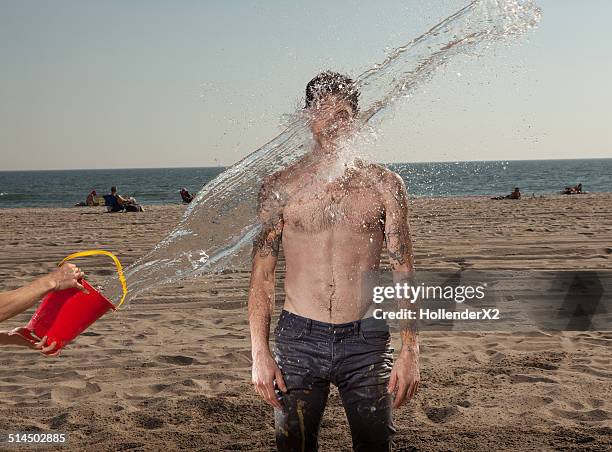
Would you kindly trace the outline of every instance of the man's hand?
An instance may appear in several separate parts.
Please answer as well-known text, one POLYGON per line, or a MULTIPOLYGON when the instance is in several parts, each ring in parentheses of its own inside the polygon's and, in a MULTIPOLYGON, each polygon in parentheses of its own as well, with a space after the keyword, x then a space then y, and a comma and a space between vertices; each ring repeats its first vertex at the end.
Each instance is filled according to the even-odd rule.
POLYGON ((52 290, 57 291, 72 288, 76 288, 86 293, 88 293, 86 289, 78 282, 83 278, 84 274, 78 267, 70 263, 66 263, 49 274, 46 277, 51 283, 52 290))
POLYGON ((280 369, 269 351, 263 351, 262 353, 254 353, 252 369, 252 382, 256 391, 264 400, 275 408, 282 409, 281 405, 275 393, 274 385, 274 381, 283 393, 287 391, 280 369))
POLYGON ((390 380, 388 386, 388 394, 396 392, 393 407, 398 408, 413 397, 417 392, 420 380, 419 361, 419 352, 417 347, 417 350, 405 348, 400 353, 392 369, 390 380))

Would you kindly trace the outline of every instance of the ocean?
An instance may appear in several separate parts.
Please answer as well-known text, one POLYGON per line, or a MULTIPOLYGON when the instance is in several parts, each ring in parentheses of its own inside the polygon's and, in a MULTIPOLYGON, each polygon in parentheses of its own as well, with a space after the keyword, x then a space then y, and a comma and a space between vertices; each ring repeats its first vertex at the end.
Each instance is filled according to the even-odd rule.
MULTIPOLYGON (((578 159, 570 160, 488 161, 462 162, 400 163, 385 165, 402 175, 410 195, 421 197, 458 196, 492 196, 508 194, 515 186, 519 187, 524 196, 554 194, 568 186, 582 183, 584 190, 591 192, 612 192, 612 159, 578 159)), ((0 208, 19 207, 70 207, 83 200, 92 189, 96 189, 99 195, 109 193, 111 185, 117 185, 120 194, 135 197, 142 205, 173 203, 180 203, 179 189, 186 187, 193 195, 205 184, 223 171, 224 167, 203 167, 198 168, 121 169, 46 171, 0 171, 0 208)))

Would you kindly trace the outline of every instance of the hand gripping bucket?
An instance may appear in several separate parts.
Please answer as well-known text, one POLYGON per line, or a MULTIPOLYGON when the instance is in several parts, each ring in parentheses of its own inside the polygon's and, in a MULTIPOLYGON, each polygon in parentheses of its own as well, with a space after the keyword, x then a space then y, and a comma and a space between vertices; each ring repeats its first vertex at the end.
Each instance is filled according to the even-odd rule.
POLYGON ((76 288, 72 288, 50 293, 44 297, 40 305, 26 327, 15 330, 15 334, 19 334, 32 343, 38 343, 42 337, 47 336, 46 345, 56 342, 56 348, 48 354, 54 354, 78 336, 109 310, 116 311, 122 304, 127 294, 127 287, 121 264, 115 255, 107 251, 99 250, 92 250, 75 253, 67 257, 59 264, 60 266, 69 260, 80 257, 95 255, 105 255, 111 257, 116 265, 123 292, 122 298, 116 306, 109 300, 84 280, 80 282, 89 293, 87 294, 76 288))

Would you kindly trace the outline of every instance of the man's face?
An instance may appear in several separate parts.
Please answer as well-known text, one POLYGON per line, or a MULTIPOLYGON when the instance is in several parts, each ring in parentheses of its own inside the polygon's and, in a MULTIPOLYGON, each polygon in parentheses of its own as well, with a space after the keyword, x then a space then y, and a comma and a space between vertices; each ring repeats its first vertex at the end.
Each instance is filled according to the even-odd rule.
POLYGON ((311 129, 315 137, 327 140, 333 140, 345 135, 350 128, 350 125, 354 118, 354 114, 350 104, 344 97, 337 95, 325 95, 316 101, 309 109, 311 116, 311 129))

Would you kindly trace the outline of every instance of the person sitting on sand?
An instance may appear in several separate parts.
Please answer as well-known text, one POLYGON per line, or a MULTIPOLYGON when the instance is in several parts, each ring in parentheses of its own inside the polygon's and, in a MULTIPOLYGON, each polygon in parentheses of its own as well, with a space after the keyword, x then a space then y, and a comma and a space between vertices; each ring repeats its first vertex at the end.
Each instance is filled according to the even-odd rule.
POLYGON ((144 212, 144 211, 143 207, 139 204, 138 204, 136 199, 133 197, 129 197, 124 205, 126 212, 144 212))
POLYGON ((76 204, 75 205, 75 206, 80 207, 88 206, 92 206, 96 205, 95 196, 96 198, 97 194, 95 190, 92 190, 88 195, 85 202, 80 202, 76 204))
MULTIPOLYGON (((75 264, 66 263, 52 272, 44 276, 37 279, 23 287, 0 294, 0 321, 6 320, 27 310, 49 293, 54 291, 58 291, 70 288, 77 288, 87 293, 86 289, 78 282, 83 278, 84 274, 75 264)), ((33 345, 19 334, 20 328, 10 331, 0 331, 0 345, 13 345, 24 346, 37 349, 46 354, 55 349, 56 343, 46 344, 47 336, 43 337, 37 344, 33 345)))
POLYGON ((564 194, 572 195, 573 194, 582 194, 582 184, 580 183, 573 187, 566 187, 563 193, 564 194))
POLYGON ((183 187, 180 191, 180 194, 182 199, 184 203, 189 203, 193 200, 193 196, 188 192, 186 188, 183 187))
POLYGON ((86 199, 86 205, 89 206, 94 206, 95 204, 95 197, 97 197, 97 193, 96 190, 92 190, 89 194, 86 199))
POLYGON ((112 186, 110 194, 104 196, 105 202, 109 212, 121 212, 125 210, 125 205, 127 204, 128 200, 119 195, 116 186, 112 186))
POLYGON ((125 198, 118 194, 117 187, 112 185, 110 194, 104 196, 106 207, 107 205, 108 212, 120 212, 124 211, 129 212, 144 212, 143 207, 137 203, 136 199, 132 197, 125 198))
POLYGON ((496 200, 511 199, 518 200, 522 197, 520 192, 519 187, 515 187, 513 191, 508 195, 504 196, 499 196, 491 198, 492 200, 496 200))

